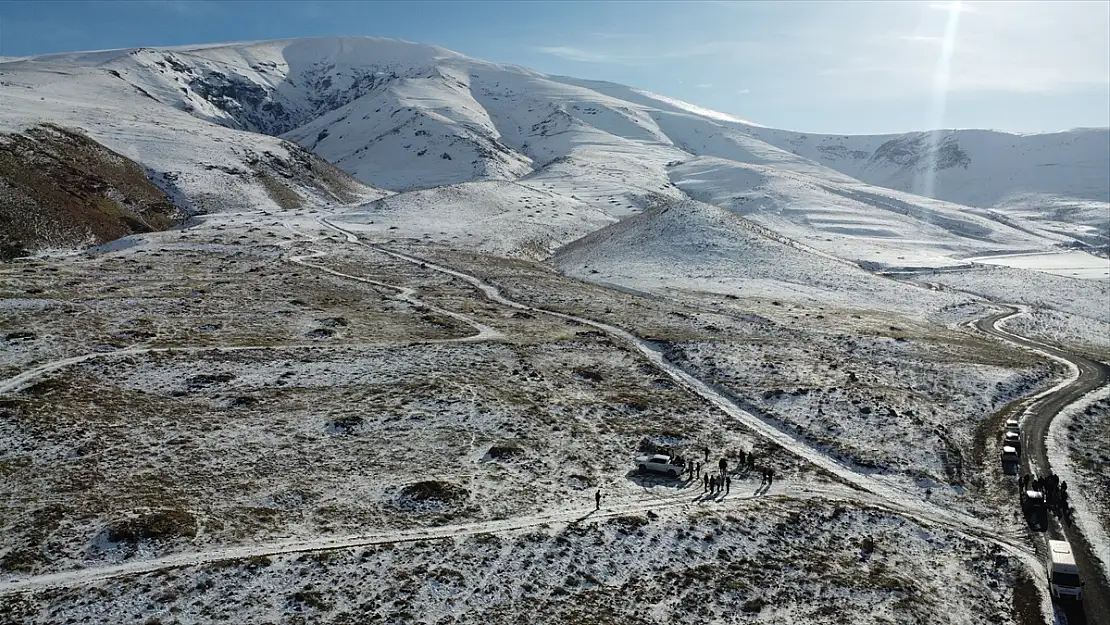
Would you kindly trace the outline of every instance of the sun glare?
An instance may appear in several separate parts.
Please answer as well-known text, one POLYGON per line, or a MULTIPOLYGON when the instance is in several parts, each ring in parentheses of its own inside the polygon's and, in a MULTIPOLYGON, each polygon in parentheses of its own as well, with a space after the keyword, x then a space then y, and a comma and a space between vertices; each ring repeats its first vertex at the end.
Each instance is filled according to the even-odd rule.
POLYGON ((928 166, 922 174, 923 178, 921 186, 922 196, 934 197, 936 179, 937 151, 945 116, 950 79, 952 59, 959 22, 959 14, 965 9, 961 1, 953 1, 946 6, 948 15, 933 81, 932 98, 928 123, 929 135, 928 166))
POLYGON ((942 10, 957 13, 963 11, 967 11, 969 8, 961 1, 957 0, 949 3, 938 3, 929 5, 929 9, 942 10))

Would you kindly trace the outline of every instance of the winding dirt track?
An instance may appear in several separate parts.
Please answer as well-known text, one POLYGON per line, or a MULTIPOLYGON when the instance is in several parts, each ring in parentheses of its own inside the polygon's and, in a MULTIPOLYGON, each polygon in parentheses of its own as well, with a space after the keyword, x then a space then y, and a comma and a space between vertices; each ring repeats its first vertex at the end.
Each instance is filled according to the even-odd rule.
MULTIPOLYGON (((820 452, 776 424, 740 409, 731 400, 670 362, 649 343, 620 328, 589 319, 519 303, 503 296, 498 288, 474 276, 436 263, 361 241, 356 234, 320 217, 317 223, 344 236, 348 242, 460 279, 482 292, 487 299, 502 306, 551 316, 593 327, 636 350, 683 387, 700 396, 759 435, 778 444, 843 480, 848 486, 811 486, 788 482, 772 491, 772 496, 795 499, 817 498, 857 502, 914 518, 918 522, 991 542, 1024 561, 1031 570, 1043 575, 1041 563, 1021 537, 1004 532, 983 520, 935 506, 914 493, 872 476, 862 474, 820 452)), ((432 540, 540 526, 553 523, 584 522, 639 511, 696 504, 685 490, 675 495, 649 497, 615 502, 600 513, 588 514, 589 509, 548 511, 535 515, 439 527, 315 539, 280 541, 266 544, 178 554, 119 565, 62 572, 11 580, 0 586, 0 595, 52 587, 80 585, 116 577, 248 557, 334 550, 378 544, 432 540)), ((1009 309, 976 321, 975 326, 981 331, 1069 364, 1079 372, 1074 379, 1029 399, 1025 441, 1040 467, 1048 467, 1043 443, 1048 424, 1059 410, 1090 390, 1105 383, 1109 368, 1012 334, 996 326, 1021 311, 1009 309)), ((92 358, 158 351, 202 351, 214 348, 136 348, 113 353, 84 355, 43 365, 0 383, 0 392, 12 392, 39 376, 92 358)), ((415 291, 347 274, 307 261, 323 254, 317 252, 291 257, 289 261, 346 278, 398 290, 400 298, 417 302, 415 291)), ((475 328, 477 335, 458 340, 482 341, 500 338, 500 332, 456 312, 436 309, 475 328)), ((1107 605, 1105 579, 1088 586, 1091 609, 1098 610, 1107 605)), ((754 497, 738 495, 715 505, 735 505, 754 497)), ((1088 617, 1089 622, 1102 624, 1107 621, 1088 617)), ((262 349, 248 346, 229 349, 262 349)))
MULTIPOLYGON (((1021 422, 1023 471, 1045 476, 1053 470, 1045 447, 1051 422, 1062 409, 1110 381, 1110 366, 1059 349, 1006 331, 1002 326, 1006 320, 1024 313, 1021 309, 1003 305, 1001 312, 976 320, 973 325, 980 331, 1037 353, 1068 366, 1073 372, 1073 379, 1028 399, 1025 405, 1021 422)), ((1068 616, 1069 625, 1086 622, 1092 625, 1110 625, 1110 585, 1096 559, 1091 544, 1076 525, 1062 525, 1053 518, 1049 533, 1051 538, 1067 540, 1071 545, 1085 585, 1082 609, 1074 605, 1061 606, 1068 616)), ((1043 554, 1047 553, 1047 546, 1039 543, 1038 551, 1043 554)))
MULTIPOLYGON (((703 499, 696 489, 678 489, 667 495, 652 494, 605 505, 600 512, 595 512, 592 506, 572 509, 563 508, 526 516, 430 527, 319 538, 282 540, 261 544, 182 553, 112 565, 78 569, 9 580, 0 584, 0 596, 59 587, 74 587, 116 578, 186 567, 201 566, 214 563, 258 557, 305 553, 315 553, 378 545, 443 540, 488 533, 506 532, 557 524, 590 523, 631 513, 704 505, 724 509, 732 509, 757 500, 778 499, 814 499, 870 505, 865 496, 851 489, 835 485, 816 485, 804 483, 781 482, 767 492, 740 494, 740 483, 732 495, 714 500, 703 499)), ((883 508, 880 502, 876 502, 872 507, 883 508)))
POLYGON ((742 409, 721 393, 669 361, 650 343, 620 328, 594 320, 521 303, 504 296, 498 288, 473 275, 417 257, 361 241, 355 233, 340 227, 325 218, 317 218, 318 223, 343 235, 347 241, 395 258, 464 280, 482 292, 489 301, 511 308, 546 315, 592 327, 633 348, 684 388, 700 396, 759 435, 777 444, 882 502, 884 508, 910 517, 924 524, 940 527, 994 543, 1015 556, 1024 559, 1034 572, 1041 570, 1034 554, 1021 540, 980 519, 955 511, 941 508, 925 500, 921 496, 872 476, 863 474, 812 447, 793 433, 742 409))

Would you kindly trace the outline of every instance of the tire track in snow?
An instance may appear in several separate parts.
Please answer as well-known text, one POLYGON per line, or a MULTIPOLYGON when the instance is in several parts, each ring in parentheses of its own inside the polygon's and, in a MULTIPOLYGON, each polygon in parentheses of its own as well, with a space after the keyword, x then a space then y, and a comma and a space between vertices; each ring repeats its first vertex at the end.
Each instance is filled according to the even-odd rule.
MULTIPOLYGON (((361 241, 356 234, 335 225, 322 216, 317 222, 344 235, 348 242, 458 278, 474 286, 493 302, 515 309, 547 315, 593 327, 633 347, 683 387, 699 395, 756 433, 875 497, 869 504, 895 514, 906 516, 923 525, 941 528, 992 543, 1023 562, 1036 580, 1044 576, 1043 565, 1021 536, 1008 534, 990 526, 979 519, 954 511, 947 511, 854 470, 777 427, 743 410, 705 383, 666 360, 663 354, 641 339, 622 329, 598 321, 518 303, 502 295, 499 289, 475 276, 420 258, 361 241)), ((1048 594, 1041 588, 1042 611, 1046 616, 1052 614, 1048 594)))
MULTIPOLYGON (((286 345, 201 346, 165 347, 134 346, 113 351, 97 352, 57 360, 42 364, 10 378, 0 381, 0 395, 15 393, 27 387, 36 379, 44 375, 90 360, 120 358, 137 355, 160 353, 215 353, 276 350, 318 349, 322 346, 316 344, 290 344, 286 345)), ((376 343, 368 345, 377 346, 381 345, 376 343)))
MULTIPOLYGON (((700 380, 667 361, 658 350, 625 330, 596 321, 522 304, 502 296, 498 288, 474 276, 409 255, 363 242, 355 235, 319 217, 317 222, 343 235, 348 242, 461 279, 481 291, 489 300, 510 308, 544 314, 596 328, 632 346, 681 385, 694 392, 760 434, 861 490, 826 483, 815 489, 811 484, 792 485, 789 491, 760 496, 731 496, 730 501, 716 503, 719 507, 739 501, 749 502, 760 498, 783 499, 823 499, 864 505, 911 518, 920 524, 968 535, 996 544, 1036 571, 1044 571, 1032 553, 1015 537, 1000 532, 967 515, 942 510, 843 465, 761 419, 742 410, 700 380)), ((201 552, 184 553, 110 566, 74 570, 10 580, 0 590, 0 596, 61 586, 74 586, 125 576, 249 557, 338 550, 381 544, 439 540, 493 532, 505 532, 558 523, 589 522, 630 513, 698 504, 683 493, 672 498, 658 496, 620 503, 594 515, 591 508, 550 512, 499 520, 340 537, 281 541, 264 545, 233 547, 201 552)), ((274 345, 222 348, 141 348, 85 355, 49 363, 0 384, 0 391, 46 372, 102 356, 116 356, 163 351, 229 351, 275 349, 274 345)), ((290 259, 300 264, 346 278, 402 291, 402 297, 415 297, 415 291, 350 275, 303 261, 325 253, 315 252, 290 259)), ((482 333, 482 325, 460 318, 482 333)), ((474 336, 445 341, 449 342, 478 339, 474 336)), ((458 313, 438 310, 458 319, 458 313)))
POLYGON ((552 316, 595 328, 634 348, 683 387, 697 394, 762 437, 775 443, 854 486, 872 494, 916 518, 929 520, 966 533, 973 532, 981 536, 995 538, 1009 546, 1027 553, 1027 549, 978 519, 958 512, 942 510, 907 492, 860 473, 832 458, 772 424, 736 406, 732 401, 703 382, 667 360, 662 353, 647 342, 620 328, 598 321, 520 303, 503 296, 498 288, 472 275, 420 258, 361 241, 356 234, 337 226, 325 218, 318 218, 318 222, 344 235, 348 241, 393 257, 459 278, 477 288, 490 300, 504 306, 524 311, 552 316))
POLYGON ((187 552, 113 565, 84 568, 0 581, 0 596, 39 591, 51 588, 78 586, 111 579, 172 569, 259 557, 344 550, 378 545, 436 541, 490 533, 502 533, 560 524, 592 523, 623 515, 664 509, 697 507, 718 510, 726 510, 763 500, 821 500, 867 506, 899 514, 885 507, 882 502, 846 486, 831 484, 814 485, 808 482, 785 481, 777 483, 768 493, 741 495, 738 488, 725 498, 704 501, 701 495, 690 498, 690 491, 683 490, 672 495, 626 499, 597 512, 591 507, 547 511, 532 515, 449 525, 321 538, 283 540, 264 544, 223 548, 198 552, 187 552))
POLYGON ((308 254, 291 256, 289 260, 296 264, 328 273, 335 276, 398 291, 397 297, 415 306, 422 307, 452 318, 472 327, 477 330, 477 334, 466 337, 451 339, 442 339, 437 342, 465 342, 486 341, 503 339, 504 335, 499 331, 489 326, 483 324, 461 313, 444 309, 421 300, 417 295, 417 291, 413 288, 393 285, 363 277, 348 274, 317 264, 304 261, 309 258, 317 258, 327 255, 322 251, 315 251, 308 254))
MULTIPOLYGON (((17 375, 0 381, 0 395, 14 394, 29 386, 37 379, 45 375, 86 361, 163 353, 173 354, 222 353, 337 349, 333 346, 323 345, 317 343, 289 344, 161 347, 135 346, 117 350, 91 353, 44 363, 17 375)), ((497 337, 481 337, 477 334, 458 338, 387 342, 359 343, 350 343, 342 346, 346 349, 396 347, 402 347, 414 345, 434 345, 473 342, 497 337)))
MULTIPOLYGON (((323 349, 327 347, 316 343, 268 345, 153 347, 143 344, 110 351, 94 352, 43 363, 14 376, 0 381, 0 395, 15 393, 24 389, 42 376, 91 360, 108 359, 156 353, 183 353, 264 351, 270 350, 323 349)), ((415 289, 393 285, 340 272, 305 260, 326 255, 323 251, 315 251, 307 254, 291 256, 289 260, 295 264, 344 278, 398 291, 398 298, 416 306, 420 306, 460 321, 476 330, 474 335, 456 338, 350 344, 344 347, 377 347, 463 343, 499 340, 504 338, 504 334, 463 314, 441 308, 419 299, 415 289)), ((326 237, 309 238, 310 243, 326 237)), ((306 236, 290 227, 286 224, 289 229, 302 236, 306 236)))

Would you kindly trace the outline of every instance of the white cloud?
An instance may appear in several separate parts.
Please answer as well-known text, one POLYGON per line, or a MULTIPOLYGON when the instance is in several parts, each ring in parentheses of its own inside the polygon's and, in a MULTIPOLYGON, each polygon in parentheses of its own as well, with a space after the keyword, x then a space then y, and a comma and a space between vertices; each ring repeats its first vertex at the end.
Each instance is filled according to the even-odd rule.
POLYGON ((933 0, 913 2, 782 3, 738 3, 717 19, 688 31, 678 26, 668 27, 664 36, 637 35, 621 32, 587 32, 572 39, 534 49, 574 62, 656 68, 671 75, 692 97, 693 93, 746 95, 749 88, 767 98, 795 99, 800 95, 854 102, 893 99, 928 99, 933 97, 949 16, 959 18, 945 88, 949 94, 1042 94, 1063 97, 1076 93, 1110 93, 1110 41, 1106 26, 1110 21, 1110 2, 963 2, 954 14, 950 4, 933 0), (687 75, 684 86, 678 78, 687 75))
MULTIPOLYGON (((947 88, 951 92, 1059 93, 1110 85, 1110 42, 1105 27, 1110 19, 1110 3, 1008 3, 998 2, 970 8, 965 2, 960 12, 947 88)), ((844 95, 884 97, 921 95, 932 91, 943 37, 943 22, 946 17, 930 10, 935 16, 919 15, 918 27, 914 31, 874 36, 855 36, 850 32, 837 35, 847 45, 818 72, 820 76, 837 81, 838 90, 844 95)), ((859 35, 883 29, 879 24, 860 24, 859 35)))
POLYGON ((572 46, 537 46, 534 49, 545 54, 556 56, 567 60, 579 62, 598 63, 625 64, 639 59, 631 59, 625 56, 585 49, 572 46))
POLYGON ((593 33, 594 38, 626 43, 599 45, 587 45, 577 44, 537 46, 533 50, 569 60, 579 62, 619 64, 641 64, 653 61, 689 59, 703 57, 714 57, 724 60, 735 60, 758 50, 758 45, 751 42, 720 40, 688 44, 653 45, 647 37, 626 38, 615 34, 593 33))

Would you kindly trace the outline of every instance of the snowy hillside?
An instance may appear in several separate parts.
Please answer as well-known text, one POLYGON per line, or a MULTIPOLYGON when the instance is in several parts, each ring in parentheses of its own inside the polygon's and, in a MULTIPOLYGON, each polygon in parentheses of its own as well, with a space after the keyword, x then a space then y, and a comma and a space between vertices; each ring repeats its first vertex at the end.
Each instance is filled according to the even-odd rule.
POLYGON ((146 89, 126 83, 119 72, 108 67, 88 67, 62 59, 20 60, 0 64, 0 134, 17 134, 46 123, 81 132, 109 149, 144 166, 151 181, 168 194, 185 213, 245 210, 279 210, 312 204, 355 201, 382 197, 382 192, 362 184, 315 155, 289 141, 214 124, 180 110, 159 104, 146 89))
POLYGON ((955 298, 876 277, 849 263, 827 256, 786 239, 776 240, 773 234, 718 207, 690 200, 660 206, 590 235, 562 249, 551 261, 570 275, 631 286, 649 292, 671 289, 734 294, 747 298, 783 299, 817 304, 832 303, 844 308, 875 308, 910 311, 936 308, 955 303, 955 298))
MULTIPOLYGON (((0 112, 0 131, 18 131, 45 121, 73 127, 147 167, 157 185, 200 210, 237 210, 376 199, 384 194, 319 175, 326 164, 292 146, 293 142, 373 187, 404 192, 477 181, 514 181, 550 198, 576 224, 544 234, 552 248, 597 226, 688 195, 730 209, 786 236, 841 257, 889 265, 951 263, 963 257, 1002 251, 1033 251, 1078 244, 1104 245, 1110 240, 1109 147, 1105 128, 1027 137, 980 130, 946 133, 934 147, 926 134, 851 137, 811 136, 774 129, 631 87, 543 74, 520 67, 489 63, 433 46, 369 37, 336 37, 55 55, 0 63, 0 91, 8 104, 0 112), (932 199, 921 197, 924 170, 932 162, 937 169, 932 199)), ((497 218, 498 229, 529 231, 532 220, 515 186, 484 187, 480 196, 527 221, 497 218)), ((488 214, 443 212, 440 221, 478 220, 459 226, 468 232, 488 226, 488 214)), ((434 223, 418 234, 437 237, 434 223)))
POLYGON ((898 135, 855 136, 809 135, 770 129, 750 128, 751 135, 869 183, 916 193, 926 191, 929 166, 935 164, 936 176, 933 182, 933 197, 967 205, 983 207, 1005 204, 1009 198, 1031 193, 1107 202, 1110 196, 1106 175, 1107 154, 1110 150, 1110 129, 1077 129, 1064 132, 1022 135, 987 130, 947 130, 936 133, 915 132, 898 135))
POLYGON ((0 259, 20 257, 44 249, 63 249, 104 243, 129 234, 167 229, 181 220, 181 212, 163 191, 150 182, 143 167, 118 153, 109 150, 82 134, 48 124, 14 135, 0 135, 0 231, 0 259))
POLYGON ((558 247, 611 223, 615 219, 581 202, 562 195, 512 182, 487 181, 460 184, 390 196, 338 216, 345 224, 357 224, 360 231, 387 237, 408 237, 453 246, 460 246, 500 256, 546 258, 558 247))
POLYGON ((867 185, 816 165, 804 167, 789 161, 777 165, 753 164, 712 157, 697 157, 671 168, 670 173, 676 185, 693 198, 731 210, 776 231, 843 258, 898 266, 910 264, 930 265, 945 264, 947 258, 972 255, 975 250, 988 251, 1009 248, 1037 247, 1044 244, 1043 236, 1059 242, 1071 240, 1058 235, 1034 233, 982 217, 961 206, 867 185))
POLYGON ((1110 149, 1110 129, 1100 128, 1023 135, 987 130, 946 130, 935 133, 915 132, 898 135, 855 136, 809 135, 771 129, 749 128, 751 135, 865 182, 969 206, 995 209, 984 213, 1025 222, 1052 232, 1063 232, 1097 245, 1110 242, 1110 186, 1107 175, 1110 149))

